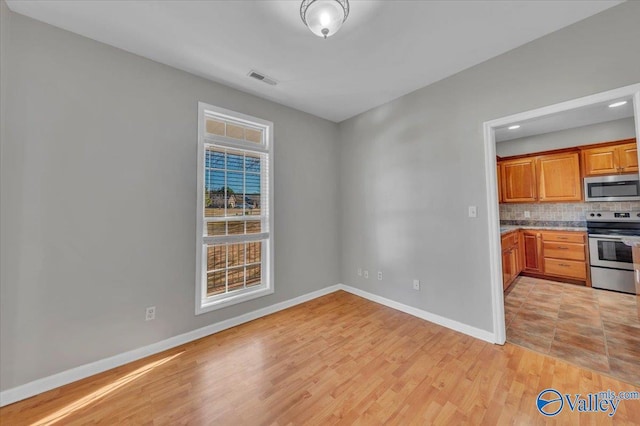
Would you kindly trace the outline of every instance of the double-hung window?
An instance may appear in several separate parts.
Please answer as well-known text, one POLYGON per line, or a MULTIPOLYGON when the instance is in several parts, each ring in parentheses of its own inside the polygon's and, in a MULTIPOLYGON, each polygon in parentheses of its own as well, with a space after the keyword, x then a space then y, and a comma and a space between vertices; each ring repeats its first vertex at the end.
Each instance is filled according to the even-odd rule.
POLYGON ((273 123, 253 117, 205 104, 199 102, 198 149, 197 253, 196 270, 196 314, 205 312, 273 293, 272 206, 272 175, 273 123))

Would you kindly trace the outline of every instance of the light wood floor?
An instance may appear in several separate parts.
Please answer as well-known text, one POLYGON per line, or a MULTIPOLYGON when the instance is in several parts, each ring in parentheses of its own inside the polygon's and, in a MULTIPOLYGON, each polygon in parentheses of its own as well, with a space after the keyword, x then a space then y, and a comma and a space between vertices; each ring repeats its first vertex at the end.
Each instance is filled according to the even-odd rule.
MULTIPOLYGON (((0 424, 5 425, 40 424, 200 424, 223 425, 354 424, 488 424, 543 424, 547 419, 537 412, 535 403, 538 392, 552 387, 563 393, 584 394, 606 390, 631 391, 639 388, 604 375, 513 345, 497 346, 469 337, 341 291, 312 301, 0 409, 0 424)), ((613 420, 602 413, 572 413, 567 409, 551 420, 558 424, 638 424, 640 417, 640 400, 621 402, 613 420)))

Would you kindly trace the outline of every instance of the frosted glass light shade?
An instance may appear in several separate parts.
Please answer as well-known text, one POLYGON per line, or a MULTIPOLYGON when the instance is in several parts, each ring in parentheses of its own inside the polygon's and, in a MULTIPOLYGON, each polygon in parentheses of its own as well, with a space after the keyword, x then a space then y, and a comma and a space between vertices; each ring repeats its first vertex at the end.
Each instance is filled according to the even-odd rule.
POLYGON ((336 33, 341 27, 348 15, 349 11, 349 7, 348 0, 304 0, 301 5, 300 15, 303 21, 312 32, 318 36, 326 38, 336 33))

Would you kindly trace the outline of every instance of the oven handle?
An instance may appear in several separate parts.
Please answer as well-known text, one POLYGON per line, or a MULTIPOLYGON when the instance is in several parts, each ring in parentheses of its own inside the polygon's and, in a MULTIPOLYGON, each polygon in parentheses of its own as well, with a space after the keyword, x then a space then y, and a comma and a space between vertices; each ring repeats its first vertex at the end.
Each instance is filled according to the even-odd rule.
POLYGON ((621 237, 606 235, 590 234, 589 233, 588 238, 599 239, 606 239, 618 241, 622 241, 624 238, 625 237, 621 237))

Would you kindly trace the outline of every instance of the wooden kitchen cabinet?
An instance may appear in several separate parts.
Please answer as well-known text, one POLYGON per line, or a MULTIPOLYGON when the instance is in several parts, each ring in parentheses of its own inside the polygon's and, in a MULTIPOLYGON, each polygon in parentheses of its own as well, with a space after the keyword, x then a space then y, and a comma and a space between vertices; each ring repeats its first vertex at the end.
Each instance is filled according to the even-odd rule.
POLYGON ((606 175, 638 172, 637 146, 634 139, 630 139, 635 142, 622 143, 592 148, 586 148, 582 150, 583 167, 585 176, 591 176, 606 175))
POLYGON ((563 277, 584 282, 588 285, 590 285, 588 277, 588 260, 586 234, 585 232, 566 231, 545 231, 540 231, 542 238, 543 268, 543 275, 563 277))
POLYGON ((582 187, 581 183, 579 153, 577 152, 546 155, 537 157, 538 201, 543 202, 576 201, 582 200, 582 187))
POLYGON ((502 202, 508 203, 527 202, 556 202, 579 201, 583 198, 582 184, 580 173, 580 156, 578 151, 553 154, 541 155, 500 161, 500 177, 502 181, 502 202))
POLYGON ((590 286, 590 282, 588 249, 586 232, 528 229, 521 231, 522 237, 522 273, 536 277, 554 279, 563 279, 568 282, 590 286))
POLYGON ((501 165, 499 162, 497 165, 497 175, 496 173, 497 179, 497 186, 498 198, 498 202, 501 203, 503 202, 502 186, 501 169, 501 165))
POLYGON ((522 271, 522 266, 521 255, 522 251, 521 246, 520 231, 513 231, 502 236, 501 240, 502 248, 503 290, 506 290, 513 282, 522 271))
POLYGON ((525 272, 542 273, 542 237, 540 231, 532 230, 522 230, 523 250, 523 269, 525 272))
POLYGON ((536 163, 535 158, 528 157, 511 160, 505 160, 501 162, 502 197, 504 202, 535 202, 537 197, 536 163))

